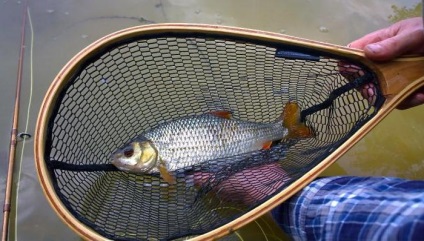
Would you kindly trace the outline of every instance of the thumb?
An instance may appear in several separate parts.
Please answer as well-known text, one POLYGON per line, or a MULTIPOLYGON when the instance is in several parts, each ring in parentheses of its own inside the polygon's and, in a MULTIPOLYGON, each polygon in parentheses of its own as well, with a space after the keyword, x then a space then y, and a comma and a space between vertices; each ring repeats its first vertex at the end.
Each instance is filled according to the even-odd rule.
POLYGON ((408 33, 406 34, 402 34, 396 35, 390 38, 385 39, 381 41, 369 44, 364 47, 364 51, 366 56, 370 59, 376 61, 387 61, 407 53, 411 51, 416 46, 420 44, 421 39, 412 34, 408 33))

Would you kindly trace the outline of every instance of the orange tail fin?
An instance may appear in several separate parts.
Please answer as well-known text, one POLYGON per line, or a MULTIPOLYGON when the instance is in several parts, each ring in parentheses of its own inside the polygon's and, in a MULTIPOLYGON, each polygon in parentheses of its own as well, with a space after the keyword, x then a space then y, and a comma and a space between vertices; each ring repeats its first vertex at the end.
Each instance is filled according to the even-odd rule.
POLYGON ((307 126, 303 123, 301 123, 300 118, 300 108, 298 104, 294 102, 288 102, 284 108, 283 115, 282 113, 283 122, 283 126, 288 129, 289 132, 287 137, 285 138, 310 138, 315 136, 313 129, 307 126))

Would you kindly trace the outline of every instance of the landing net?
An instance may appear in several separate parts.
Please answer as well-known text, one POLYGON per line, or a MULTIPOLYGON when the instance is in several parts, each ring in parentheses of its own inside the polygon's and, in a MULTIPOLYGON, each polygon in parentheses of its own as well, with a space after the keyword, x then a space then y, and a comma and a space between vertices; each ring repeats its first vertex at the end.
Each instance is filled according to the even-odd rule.
POLYGON ((48 131, 45 136, 45 162, 56 193, 61 201, 76 219, 104 237, 116 240, 167 240, 206 233, 229 222, 253 209, 284 189, 328 156, 377 112, 384 100, 379 90, 375 74, 360 63, 307 48, 285 43, 257 40, 241 36, 231 36, 227 34, 167 31, 133 36, 104 44, 75 65, 72 75, 66 76, 54 102, 50 103, 53 111, 48 121, 48 131), (302 108, 302 120, 314 130, 316 137, 275 143, 270 149, 229 158, 215 160, 176 171, 177 184, 170 186, 157 175, 137 175, 119 171, 109 163, 111 154, 119 147, 144 131, 161 123, 185 116, 220 110, 231 110, 234 118, 257 122, 273 122, 279 115, 288 101, 295 101, 302 108), (371 88, 367 96, 362 95, 367 84, 371 88))

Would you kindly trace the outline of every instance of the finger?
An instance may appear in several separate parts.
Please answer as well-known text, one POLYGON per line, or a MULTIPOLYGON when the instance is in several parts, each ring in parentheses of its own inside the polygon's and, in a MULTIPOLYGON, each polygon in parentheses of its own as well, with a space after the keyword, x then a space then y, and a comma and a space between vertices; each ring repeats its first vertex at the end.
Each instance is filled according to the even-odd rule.
POLYGON ((368 83, 362 86, 360 92, 363 97, 367 100, 369 104, 373 106, 375 104, 377 97, 376 93, 377 91, 375 85, 372 83, 368 83))
POLYGON ((397 106, 397 109, 402 110, 408 109, 419 105, 424 104, 424 87, 422 87, 404 100, 404 101, 397 106))
POLYGON ((365 50, 365 55, 372 60, 379 61, 384 61, 389 60, 407 53, 422 54, 424 53, 424 46, 421 45, 424 41, 424 32, 421 18, 413 18, 404 20, 390 26, 390 27, 378 30, 350 43, 349 47, 361 49, 365 50))
POLYGON ((423 41, 422 31, 418 31, 416 32, 404 33, 385 39, 381 41, 366 45, 364 49, 365 55, 370 59, 376 61, 387 61, 407 53, 414 49, 417 49, 423 41))
POLYGON ((200 187, 204 185, 204 184, 208 182, 212 182, 214 181, 214 177, 212 173, 202 172, 195 172, 193 176, 194 185, 198 187, 200 187))
POLYGON ((348 44, 349 47, 363 50, 368 44, 376 43, 381 41, 384 39, 389 38, 393 36, 391 31, 389 31, 386 29, 382 29, 368 34, 359 39, 356 40, 348 44))
POLYGON ((285 183, 291 179, 286 172, 276 163, 272 163, 243 170, 232 175, 222 182, 214 183, 214 173, 195 172, 194 177, 194 182, 196 186, 200 188, 207 183, 213 183, 213 190, 215 195, 221 199, 229 202, 233 202, 247 204, 249 205, 258 201, 269 195, 275 191, 285 183))

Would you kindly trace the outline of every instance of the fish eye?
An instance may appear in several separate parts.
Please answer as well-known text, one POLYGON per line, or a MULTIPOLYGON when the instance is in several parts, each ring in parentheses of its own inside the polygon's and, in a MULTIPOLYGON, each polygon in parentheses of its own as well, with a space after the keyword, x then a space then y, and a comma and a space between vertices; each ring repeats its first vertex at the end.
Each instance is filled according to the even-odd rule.
POLYGON ((134 152, 134 149, 132 148, 128 148, 124 149, 124 153, 123 151, 124 156, 128 158, 133 156, 134 152))

